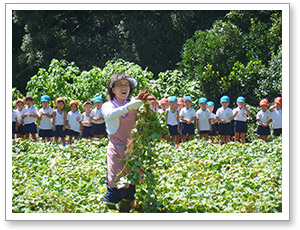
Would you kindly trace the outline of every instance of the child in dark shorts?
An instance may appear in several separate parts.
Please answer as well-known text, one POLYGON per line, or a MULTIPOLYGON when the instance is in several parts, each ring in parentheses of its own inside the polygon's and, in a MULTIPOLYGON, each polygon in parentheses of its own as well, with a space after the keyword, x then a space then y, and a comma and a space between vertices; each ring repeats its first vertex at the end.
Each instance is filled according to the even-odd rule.
POLYGON ((193 122, 197 119, 195 110, 191 107, 192 105, 192 98, 189 96, 185 96, 184 99, 185 107, 181 109, 180 114, 179 114, 181 122, 180 125, 180 133, 182 138, 182 142, 186 142, 187 136, 188 134, 188 139, 191 140, 193 139, 193 136, 195 132, 195 127, 193 122))
POLYGON ((64 147, 66 144, 66 139, 65 141, 66 133, 66 118, 65 103, 66 103, 64 98, 60 97, 56 99, 56 108, 53 112, 53 121, 52 119, 53 124, 53 128, 55 140, 55 141, 58 145, 58 141, 60 137, 61 138, 62 144, 64 147))
POLYGON ((207 108, 210 113, 211 117, 211 122, 212 130, 209 134, 210 139, 213 144, 214 142, 214 137, 217 136, 217 124, 216 115, 217 114, 213 113, 214 109, 214 102, 210 101, 208 101, 207 104, 207 108))
POLYGON ((178 148, 179 140, 179 134, 180 128, 179 117, 178 112, 176 107, 177 105, 177 99, 175 96, 171 96, 170 98, 169 96, 168 102, 170 107, 166 110, 166 114, 165 117, 170 134, 171 138, 169 141, 173 141, 172 142, 175 146, 175 148, 178 148))
POLYGON ((247 124, 247 117, 250 113, 250 110, 246 107, 245 98, 241 96, 237 98, 237 103, 238 107, 233 110, 234 124, 235 142, 237 142, 239 141, 239 137, 241 137, 241 143, 244 144, 245 144, 245 136, 247 132, 248 129, 247 124))
POLYGON ((263 141, 268 142, 268 137, 270 134, 270 129, 269 125, 272 121, 272 113, 268 110, 268 106, 269 106, 268 102, 266 99, 262 99, 260 102, 260 104, 261 110, 257 113, 256 118, 258 122, 257 134, 258 134, 260 139, 265 140, 263 141))
POLYGON ((218 130, 220 136, 221 134, 221 144, 226 143, 230 141, 230 137, 232 134, 232 127, 231 122, 233 118, 233 114, 232 109, 228 107, 230 105, 230 101, 229 97, 225 95, 226 96, 222 96, 220 100, 220 104, 223 106, 219 108, 216 113, 216 117, 219 123, 218 126, 218 130))

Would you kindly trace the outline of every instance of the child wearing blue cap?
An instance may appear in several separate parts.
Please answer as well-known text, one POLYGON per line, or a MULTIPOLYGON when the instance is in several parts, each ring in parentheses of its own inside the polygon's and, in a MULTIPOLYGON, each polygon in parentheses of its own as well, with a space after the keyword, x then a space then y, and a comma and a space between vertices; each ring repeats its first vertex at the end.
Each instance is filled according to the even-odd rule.
POLYGON ((186 142, 187 136, 188 134, 188 139, 191 140, 193 139, 193 136, 195 132, 195 129, 193 121, 197 119, 195 110, 191 107, 192 105, 192 99, 190 96, 186 96, 185 95, 184 100, 185 107, 181 109, 180 114, 179 113, 181 123, 180 124, 180 132, 182 139, 183 142, 186 142))
POLYGON ((225 143, 230 141, 230 137, 232 134, 232 127, 231 122, 233 119, 233 113, 232 109, 228 107, 230 103, 230 100, 228 96, 222 96, 220 100, 220 104, 223 106, 219 108, 216 113, 216 117, 219 123, 218 126, 219 135, 221 135, 221 144, 225 143))
POLYGON ((213 113, 214 109, 214 102, 210 101, 208 101, 207 104, 207 109, 210 113, 211 118, 211 122, 212 130, 209 134, 210 139, 213 144, 214 142, 214 137, 217 136, 217 122, 216 115, 217 114, 213 113))
POLYGON ((49 104, 50 98, 48 95, 45 95, 41 96, 41 103, 42 107, 39 111, 40 126, 39 127, 39 135, 45 143, 46 139, 48 142, 52 140, 51 139, 53 132, 53 127, 52 123, 53 111, 51 107, 49 107, 49 104))
POLYGON ((172 143, 175 144, 175 148, 178 148, 179 140, 180 125, 178 112, 176 107, 177 105, 177 99, 175 96, 171 96, 168 100, 169 106, 170 106, 166 111, 165 119, 170 133, 172 143))
POLYGON ((211 117, 210 113, 207 109, 207 100, 205 97, 201 97, 199 100, 199 106, 200 108, 196 113, 197 120, 196 121, 197 131, 200 136, 200 139, 205 138, 203 139, 208 140, 208 136, 209 134, 212 130, 211 121, 211 117))
POLYGON ((234 125, 235 141, 238 142, 239 138, 240 136, 241 138, 241 143, 244 144, 245 144, 245 136, 247 132, 247 117, 250 113, 250 110, 246 107, 245 98, 241 96, 237 98, 237 103, 238 107, 233 110, 234 125))
POLYGON ((106 130, 104 118, 102 112, 103 114, 102 108, 103 102, 103 98, 100 96, 95 96, 94 101, 93 100, 95 107, 90 113, 92 125, 92 129, 91 131, 94 138, 97 138, 102 139, 105 134, 106 136, 106 130))

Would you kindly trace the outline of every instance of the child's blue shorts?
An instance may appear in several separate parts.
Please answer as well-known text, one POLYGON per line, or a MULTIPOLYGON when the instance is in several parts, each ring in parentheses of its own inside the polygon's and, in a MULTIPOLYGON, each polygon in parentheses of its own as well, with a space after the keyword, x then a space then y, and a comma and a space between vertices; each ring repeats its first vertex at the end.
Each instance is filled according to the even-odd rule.
POLYGON ((257 129, 257 134, 259 135, 266 136, 270 135, 270 127, 268 126, 269 127, 264 127, 260 125, 259 125, 257 129))
POLYGON ((53 130, 51 129, 45 130, 47 129, 39 129, 39 136, 43 138, 48 137, 53 137, 53 130))
POLYGON ((273 134, 274 136, 278 136, 282 135, 282 128, 278 128, 280 129, 273 129, 273 134))
POLYGON ((234 121, 234 133, 247 133, 248 128, 247 123, 246 121, 236 121, 238 120, 234 121))
POLYGON ((65 138, 66 137, 66 133, 67 132, 63 131, 64 125, 56 125, 55 128, 56 126, 56 131, 54 131, 54 136, 57 137, 65 138))
POLYGON ((92 126, 92 130, 91 128, 92 135, 104 135, 108 134, 106 132, 106 128, 105 123, 101 123, 103 124, 93 124, 92 126))
POLYGON ((171 136, 175 136, 179 135, 178 129, 178 125, 168 125, 168 128, 171 136))
POLYGON ((82 126, 82 138, 93 137, 92 130, 92 126, 82 126))
POLYGON ((218 129, 219 135, 230 136, 232 135, 232 127, 231 122, 227 122, 229 123, 219 123, 218 125, 218 129))
POLYGON ((67 130, 67 135, 70 136, 79 137, 80 133, 70 129, 67 130))
POLYGON ((15 134, 17 133, 16 128, 16 122, 12 122, 12 133, 15 134))
POLYGON ((23 134, 25 134, 24 131, 24 126, 23 125, 19 125, 17 132, 17 134, 25 135, 23 134))
POLYGON ((189 124, 188 124, 185 122, 181 122, 180 125, 180 134, 183 135, 194 135, 195 133, 195 127, 193 123, 189 124))
POLYGON ((28 133, 32 134, 36 134, 37 132, 37 125, 34 123, 29 123, 31 124, 27 124, 23 125, 23 133, 26 134, 30 134, 28 133))
POLYGON ((211 132, 208 130, 199 130, 201 131, 197 134, 209 134, 211 132))
POLYGON ((212 132, 209 132, 209 136, 217 136, 217 126, 218 125, 214 124, 212 126, 212 132))

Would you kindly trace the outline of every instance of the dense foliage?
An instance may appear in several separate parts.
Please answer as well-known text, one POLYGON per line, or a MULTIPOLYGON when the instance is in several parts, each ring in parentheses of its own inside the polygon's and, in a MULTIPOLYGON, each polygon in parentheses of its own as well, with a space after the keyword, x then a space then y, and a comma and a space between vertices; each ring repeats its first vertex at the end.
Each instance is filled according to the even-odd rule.
MULTIPOLYGON (((226 145, 211 144, 207 142, 196 140, 184 144, 177 150, 166 142, 151 144, 153 153, 156 158, 151 168, 151 172, 157 181, 149 195, 156 199, 150 203, 146 198, 147 185, 142 183, 137 186, 136 200, 142 204, 143 212, 205 212, 209 213, 216 212, 237 213, 248 212, 273 213, 282 211, 282 143, 280 139, 276 139, 269 143, 257 141, 243 146, 235 143, 230 143, 226 145)), ((95 140, 88 142, 84 140, 77 141, 70 147, 64 148, 50 144, 39 143, 28 140, 18 140, 12 147, 12 209, 13 213, 42 212, 54 212, 59 213, 72 212, 90 212, 94 213, 111 212, 103 204, 103 200, 106 190, 105 180, 106 170, 106 154, 107 138, 100 141, 95 140)))
POLYGON ((137 63, 144 68, 148 66, 155 75, 162 71, 175 68, 180 59, 180 52, 185 41, 197 30, 208 29, 216 19, 223 18, 228 11, 216 10, 218 11, 180 10, 85 10, 17 10, 12 13, 12 43, 13 86, 25 93, 26 82, 34 75, 41 66, 48 66, 53 58, 74 61, 80 69, 89 70, 94 66, 103 67, 107 61, 112 60, 122 59, 137 63))

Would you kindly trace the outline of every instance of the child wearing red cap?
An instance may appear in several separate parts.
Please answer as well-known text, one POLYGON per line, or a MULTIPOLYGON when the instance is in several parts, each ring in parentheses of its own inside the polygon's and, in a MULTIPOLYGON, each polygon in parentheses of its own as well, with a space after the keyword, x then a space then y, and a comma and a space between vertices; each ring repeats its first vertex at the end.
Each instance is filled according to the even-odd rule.
POLYGON ((70 103, 71 112, 70 110, 67 114, 67 123, 69 139, 69 142, 70 146, 73 142, 73 136, 74 138, 74 139, 78 139, 80 133, 82 129, 82 117, 79 111, 78 110, 78 103, 76 100, 72 100, 70 103))
POLYGON ((272 114, 268 109, 268 105, 269 107, 268 101, 265 99, 264 99, 260 101, 260 104, 261 110, 257 113, 256 118, 258 122, 257 134, 259 135, 259 138, 267 142, 268 142, 268 137, 270 134, 270 129, 269 125, 272 121, 272 114))
MULTIPOLYGON (((167 98, 163 98, 159 101, 161 102, 159 103, 161 107, 158 111, 158 112, 160 115, 160 117, 165 117, 167 109, 168 109, 168 100, 167 98)), ((160 136, 160 141, 164 140, 163 139, 167 140, 167 133, 162 133, 160 136)))
POLYGON ((282 99, 281 97, 277 97, 276 99, 275 97, 274 103, 269 109, 272 114, 272 121, 273 135, 276 136, 280 136, 282 133, 282 99))
POLYGON ((179 114, 181 110, 184 106, 184 99, 182 98, 178 98, 177 101, 177 108, 179 114))
POLYGON ((23 114, 25 110, 24 105, 25 105, 25 101, 22 99, 18 99, 16 102, 16 104, 17 110, 16 110, 18 118, 17 116, 17 120, 18 122, 17 131, 17 138, 24 138, 23 127, 23 122, 24 124, 22 117, 21 118, 22 112, 23 114))
POLYGON ((15 139, 17 133, 18 125, 18 114, 16 110, 12 109, 12 139, 15 139))
POLYGON ((85 112, 82 115, 82 138, 91 140, 93 136, 92 133, 92 123, 93 125, 91 118, 92 102, 88 101, 86 101, 83 106, 85 112))
POLYGON ((153 112, 156 112, 160 109, 156 108, 159 106, 157 106, 158 104, 156 99, 153 99, 151 102, 151 108, 153 112))

